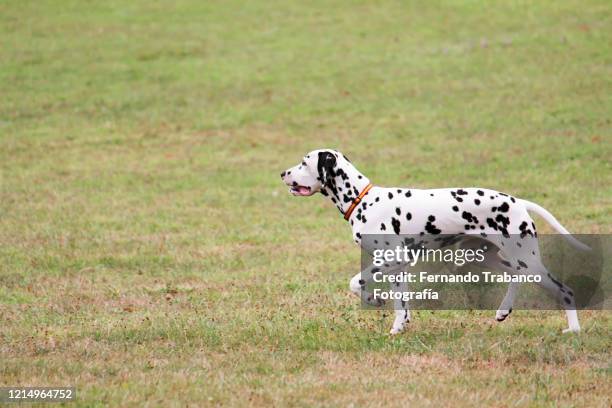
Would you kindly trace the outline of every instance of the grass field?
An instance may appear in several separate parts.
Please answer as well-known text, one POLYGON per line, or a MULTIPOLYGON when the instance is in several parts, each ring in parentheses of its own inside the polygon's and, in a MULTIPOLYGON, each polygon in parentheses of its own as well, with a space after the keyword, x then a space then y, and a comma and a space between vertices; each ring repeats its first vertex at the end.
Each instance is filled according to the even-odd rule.
POLYGON ((305 152, 320 147, 339 148, 377 184, 420 187, 481 186, 507 191, 548 207, 571 232, 609 233, 612 219, 612 6, 606 1, 485 2, 481 1, 365 2, 104 1, 8 1, 0 4, 0 385, 77 386, 79 406, 246 406, 361 406, 365 405, 416 406, 611 406, 611 320, 609 312, 581 312, 582 334, 561 336, 566 323, 563 312, 516 312, 503 324, 494 323, 494 312, 416 312, 407 332, 391 339, 387 334, 392 319, 380 312, 360 310, 359 300, 348 292, 348 281, 359 266, 359 251, 338 211, 320 197, 301 199, 290 196, 279 180, 280 171, 297 163, 305 152))

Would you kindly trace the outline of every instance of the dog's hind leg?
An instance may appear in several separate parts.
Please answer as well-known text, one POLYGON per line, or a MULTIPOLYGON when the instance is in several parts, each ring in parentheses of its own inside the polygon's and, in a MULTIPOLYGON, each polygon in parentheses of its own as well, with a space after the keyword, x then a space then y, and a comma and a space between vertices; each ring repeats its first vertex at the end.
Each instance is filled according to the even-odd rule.
POLYGON ((562 283, 551 274, 542 263, 537 252, 529 259, 519 252, 518 248, 514 250, 509 248, 517 248, 513 245, 506 245, 506 249, 502 251, 504 256, 507 260, 503 260, 512 267, 516 267, 518 273, 532 275, 539 275, 540 279, 538 285, 546 290, 563 305, 567 315, 568 323, 568 328, 563 331, 564 333, 571 332, 580 332, 580 327, 576 310, 576 305, 573 290, 562 283))
POLYGON ((551 274, 548 271, 544 266, 540 264, 541 275, 541 280, 538 284, 548 290, 554 297, 555 295, 565 309, 568 321, 568 328, 563 330, 563 333, 570 333, 574 332, 576 333, 580 331, 580 325, 578 319, 574 294, 573 290, 559 281, 551 274))

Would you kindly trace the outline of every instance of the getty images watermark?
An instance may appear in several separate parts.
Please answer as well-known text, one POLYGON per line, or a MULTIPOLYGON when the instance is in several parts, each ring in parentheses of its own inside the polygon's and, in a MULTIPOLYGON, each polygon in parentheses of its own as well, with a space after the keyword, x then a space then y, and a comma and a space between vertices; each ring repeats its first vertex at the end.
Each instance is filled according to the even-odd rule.
POLYGON ((610 261, 612 239, 611 235, 574 235, 591 249, 587 251, 580 251, 567 244, 565 236, 556 234, 535 236, 517 235, 482 236, 466 235, 417 235, 363 234, 362 239, 362 260, 361 264, 362 304, 365 308, 390 308, 401 304, 394 301, 410 302, 410 309, 445 309, 496 310, 510 286, 516 294, 513 308, 549 310, 564 308, 563 301, 570 296, 574 299, 576 309, 609 310, 612 305, 611 268, 610 261))

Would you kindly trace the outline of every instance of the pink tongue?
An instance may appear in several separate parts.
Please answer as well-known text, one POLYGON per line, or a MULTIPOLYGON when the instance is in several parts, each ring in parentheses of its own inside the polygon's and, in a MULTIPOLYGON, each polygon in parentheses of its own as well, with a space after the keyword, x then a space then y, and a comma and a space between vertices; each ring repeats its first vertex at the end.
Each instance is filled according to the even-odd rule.
POLYGON ((298 193, 301 195, 306 195, 310 192, 308 188, 303 186, 299 186, 298 189, 298 193))

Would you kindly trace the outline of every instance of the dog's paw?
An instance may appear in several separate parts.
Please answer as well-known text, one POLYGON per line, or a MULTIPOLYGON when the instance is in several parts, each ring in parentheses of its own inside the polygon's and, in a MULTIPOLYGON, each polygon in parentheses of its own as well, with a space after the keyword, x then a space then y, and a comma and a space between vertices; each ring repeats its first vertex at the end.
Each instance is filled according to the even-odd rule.
POLYGON ((393 324, 392 328, 389 333, 391 335, 396 335, 404 331, 404 330, 406 326, 404 322, 397 322, 393 324))
POLYGON ((510 310, 502 310, 504 309, 497 310, 496 315, 496 319, 498 322, 502 322, 503 321, 512 313, 512 308, 508 309, 510 310))
POLYGON ((579 333, 581 329, 579 328, 581 327, 576 327, 578 328, 569 328, 562 330, 563 334, 570 333, 579 333))

